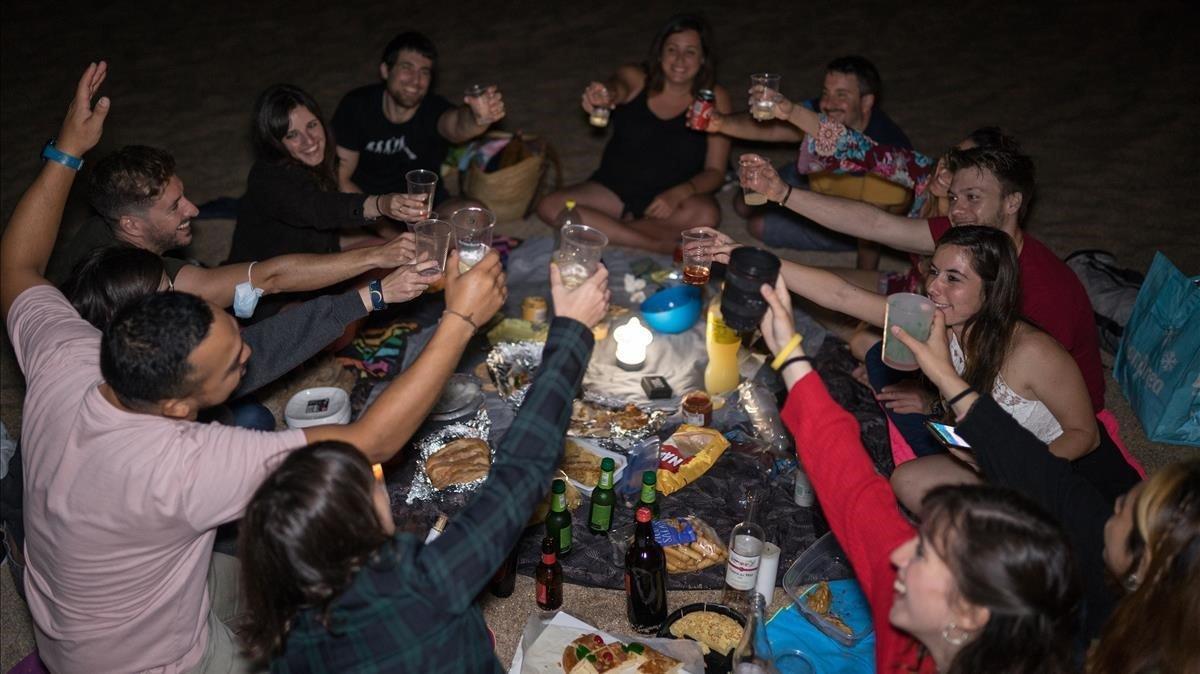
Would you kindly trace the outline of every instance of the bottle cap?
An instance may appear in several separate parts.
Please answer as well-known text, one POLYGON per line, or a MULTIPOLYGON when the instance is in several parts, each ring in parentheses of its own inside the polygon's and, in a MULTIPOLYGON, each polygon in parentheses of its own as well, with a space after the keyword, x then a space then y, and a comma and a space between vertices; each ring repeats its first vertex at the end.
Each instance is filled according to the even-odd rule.
POLYGON ((554 479, 552 490, 554 494, 564 494, 566 490, 566 485, 564 480, 560 479, 554 479))
POLYGON ((643 474, 642 483, 645 485, 656 485, 656 471, 645 471, 643 474))
POLYGON ((572 199, 569 199, 565 201, 566 208, 570 209, 574 209, 576 205, 576 201, 572 199))
POLYGON ((543 538, 541 546, 541 551, 543 559, 547 563, 552 563, 554 560, 558 552, 558 545, 554 538, 548 536, 543 538))
POLYGON ((651 511, 649 507, 643 506, 637 509, 636 516, 636 521, 640 523, 646 523, 651 521, 652 517, 651 511))
POLYGON ((615 468, 615 462, 611 457, 607 457, 602 460, 601 465, 601 470, 607 472, 613 471, 615 468))

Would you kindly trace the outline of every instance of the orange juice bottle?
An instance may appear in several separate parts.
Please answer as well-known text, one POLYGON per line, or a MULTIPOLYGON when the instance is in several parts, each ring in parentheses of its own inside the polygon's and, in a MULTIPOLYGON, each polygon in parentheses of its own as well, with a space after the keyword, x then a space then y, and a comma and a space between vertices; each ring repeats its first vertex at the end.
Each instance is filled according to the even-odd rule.
POLYGON ((720 308, 720 297, 719 293, 709 305, 706 326, 706 342, 708 357, 708 363, 705 370, 704 380, 706 392, 711 396, 721 395, 735 389, 739 382, 739 375, 737 354, 740 344, 740 334, 727 326, 723 320, 720 308))

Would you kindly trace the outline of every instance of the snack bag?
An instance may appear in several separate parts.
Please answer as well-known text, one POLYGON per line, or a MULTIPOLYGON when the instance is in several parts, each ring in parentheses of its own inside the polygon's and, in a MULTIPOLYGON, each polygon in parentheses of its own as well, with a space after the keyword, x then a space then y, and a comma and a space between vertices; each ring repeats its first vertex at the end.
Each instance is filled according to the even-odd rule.
POLYGON ((686 573, 700 570, 724 562, 727 554, 726 549, 712 528, 700 519, 693 516, 682 518, 667 518, 654 521, 655 539, 663 545, 668 573, 686 573), (664 537, 659 537, 660 529, 664 530, 664 537), (664 538, 671 542, 663 542, 664 538))
POLYGON ((671 437, 664 441, 659 453, 659 466, 657 472, 657 486, 659 491, 665 495, 673 493, 702 476, 719 458, 730 443, 715 429, 682 424, 671 437))

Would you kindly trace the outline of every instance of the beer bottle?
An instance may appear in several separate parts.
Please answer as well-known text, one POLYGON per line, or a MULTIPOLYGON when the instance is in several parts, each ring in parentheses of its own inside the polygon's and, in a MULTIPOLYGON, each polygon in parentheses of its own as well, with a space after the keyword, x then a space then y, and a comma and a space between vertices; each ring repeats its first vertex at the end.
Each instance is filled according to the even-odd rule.
POLYGON ((634 630, 640 633, 647 634, 656 632, 667 617, 666 582, 667 576, 664 551, 654 538, 651 522, 651 513, 648 507, 638 507, 633 541, 627 551, 625 561, 625 586, 627 602, 627 616, 634 630))
POLYGON ((657 519, 659 516, 659 510, 656 498, 656 471, 644 471, 642 482, 642 489, 639 503, 639 507, 644 506, 649 508, 653 518, 657 519))
POLYGON ((589 532, 595 535, 607 535, 611 529, 613 508, 615 503, 615 496, 613 488, 613 475, 615 464, 612 458, 604 458, 601 463, 601 475, 598 483, 591 496, 588 525, 589 532))
POLYGON ((557 553, 558 545, 554 538, 548 536, 543 539, 541 547, 541 560, 537 566, 535 578, 536 586, 536 602, 540 609, 547 611, 557 610, 562 604, 562 588, 563 576, 561 566, 557 559, 557 553))
POLYGON ((553 481, 551 509, 546 518, 546 527, 547 535, 555 540, 558 544, 558 557, 564 557, 572 551, 572 519, 570 511, 566 508, 566 482, 560 478, 553 481))
POLYGON ((515 583, 517 572, 518 553, 520 546, 519 540, 514 545, 508 557, 496 572, 489 584, 489 591, 496 597, 503 598, 511 596, 515 589, 515 583))

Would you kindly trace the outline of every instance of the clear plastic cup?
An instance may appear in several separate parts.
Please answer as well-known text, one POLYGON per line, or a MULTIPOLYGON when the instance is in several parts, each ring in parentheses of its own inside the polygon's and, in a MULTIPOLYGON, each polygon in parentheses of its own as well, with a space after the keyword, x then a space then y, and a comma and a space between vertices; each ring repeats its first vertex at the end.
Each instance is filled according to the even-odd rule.
POLYGON ((572 224, 562 227, 560 234, 560 246, 554 257, 565 287, 571 289, 577 287, 593 275, 597 269, 602 253, 608 242, 608 238, 603 232, 582 224, 572 224))
POLYGON ((918 369, 916 358, 909 348, 891 334, 891 326, 897 325, 904 329, 908 334, 919 340, 924 341, 928 339, 933 321, 935 307, 933 302, 925 296, 911 293, 898 293, 888 296, 884 328, 883 351, 882 361, 893 369, 909 371, 918 369))
POLYGON ((496 221, 495 215, 488 209, 480 207, 466 207, 458 210, 450 217, 454 231, 459 258, 459 272, 464 273, 481 261, 491 247, 493 232, 496 221))
MULTIPOLYGON (((744 159, 739 161, 739 166, 741 170, 740 178, 747 181, 756 177, 758 172, 762 167, 761 161, 747 160, 744 159)), ((743 196, 745 204, 751 206, 760 206, 766 204, 768 200, 766 195, 747 188, 743 186, 743 196)))
POLYGON ((684 231, 681 235, 681 252, 684 280, 686 284, 701 286, 706 285, 710 277, 713 252, 711 251, 716 242, 716 237, 713 233, 697 228, 684 231))
POLYGON ((750 76, 752 92, 750 101, 751 115, 756 121, 763 121, 775 119, 775 105, 781 97, 779 93, 780 89, 781 75, 772 73, 757 73, 750 76))
POLYGON ((414 224, 419 221, 430 217, 438 179, 438 175, 432 171, 421 169, 417 169, 406 172, 406 179, 409 196, 423 198, 425 206, 420 218, 410 221, 409 224, 414 224))

